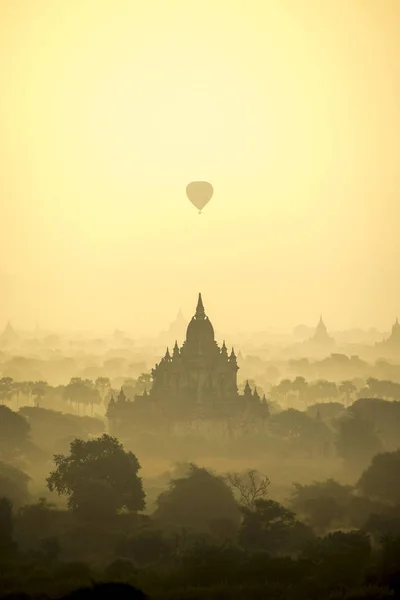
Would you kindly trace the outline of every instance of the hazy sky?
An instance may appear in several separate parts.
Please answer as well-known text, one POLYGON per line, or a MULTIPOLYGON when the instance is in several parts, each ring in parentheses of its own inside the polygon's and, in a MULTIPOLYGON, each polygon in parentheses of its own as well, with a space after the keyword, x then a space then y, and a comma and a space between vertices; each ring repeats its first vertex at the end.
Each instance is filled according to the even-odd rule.
POLYGON ((9 316, 17 328, 40 325, 58 328, 120 328, 149 334, 166 326, 181 305, 187 317, 192 314, 198 291, 203 292, 206 309, 219 329, 243 330, 317 322, 321 310, 332 329, 357 325, 387 328, 400 312, 400 0, 146 0, 0 0, 0 326, 9 316), (200 179, 212 181, 216 195, 200 216, 184 195, 187 182, 200 179))

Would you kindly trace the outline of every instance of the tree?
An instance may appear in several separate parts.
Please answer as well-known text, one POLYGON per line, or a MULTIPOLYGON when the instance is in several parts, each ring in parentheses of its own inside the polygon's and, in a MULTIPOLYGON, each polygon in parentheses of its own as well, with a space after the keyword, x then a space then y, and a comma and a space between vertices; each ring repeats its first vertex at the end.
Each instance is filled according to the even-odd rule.
POLYGON ((387 514, 380 514, 376 512, 372 512, 363 524, 362 529, 373 537, 374 541, 382 544, 386 538, 393 536, 400 538, 400 517, 395 515, 387 514))
POLYGON ((142 481, 138 474, 140 467, 138 460, 132 452, 126 451, 117 439, 105 434, 95 440, 84 441, 77 439, 71 443, 69 456, 57 455, 54 458, 56 469, 50 473, 47 483, 50 491, 55 491, 60 495, 68 495, 68 505, 70 509, 86 516, 108 516, 123 508, 130 511, 139 511, 145 508, 145 496, 142 486, 142 481))
POLYGON ((79 405, 87 406, 90 405, 92 409, 94 404, 99 404, 101 400, 99 389, 97 389, 91 380, 76 377, 71 379, 69 384, 65 387, 64 394, 65 399, 74 404, 76 404, 79 412, 79 405))
POLYGON ((396 450, 399 445, 400 411, 400 402, 396 401, 389 401, 378 398, 365 398, 360 398, 354 402, 351 408, 351 413, 359 417, 367 420, 374 424, 385 446, 385 450, 389 451, 396 450))
POLYGON ((353 382, 351 381, 343 381, 339 386, 338 390, 343 399, 346 406, 349 406, 354 398, 355 392, 356 394, 357 389, 353 382))
POLYGON ((270 391, 270 398, 274 401, 280 404, 287 406, 287 400, 288 394, 292 393, 292 382, 288 379, 282 379, 278 385, 272 387, 270 391))
POLYGON ((26 397, 29 406, 31 399, 32 391, 34 384, 34 382, 30 381, 24 381, 19 383, 19 392, 26 397))
POLYGON ((21 507, 18 511, 16 517, 17 530, 23 535, 22 544, 29 547, 37 549, 40 543, 45 543, 45 541, 55 537, 60 533, 59 527, 64 517, 64 512, 59 511, 54 504, 49 503, 46 499, 40 498, 38 502, 28 504, 21 507))
POLYGON ((45 381, 38 381, 33 384, 33 385, 31 389, 31 392, 34 397, 36 406, 39 407, 40 403, 43 399, 48 388, 48 383, 45 381))
POLYGON ((316 403, 309 407, 306 414, 314 418, 320 418, 324 422, 328 423, 333 421, 339 418, 344 413, 345 409, 342 403, 338 402, 330 402, 326 403, 316 403))
POLYGON ((5 406, 0 405, 0 459, 11 462, 19 457, 27 448, 30 442, 30 425, 22 416, 5 406))
POLYGON ((0 402, 4 404, 10 402, 12 398, 14 391, 14 383, 12 378, 10 377, 4 377, 0 379, 0 402))
POLYGON ((300 403, 304 404, 305 401, 307 404, 307 399, 308 383, 304 377, 299 376, 298 375, 293 382, 292 387, 293 391, 297 394, 297 398, 300 403))
POLYGON ((400 592, 400 536, 396 537, 391 535, 382 541, 382 552, 381 563, 379 566, 380 575, 379 579, 380 584, 389 588, 393 591, 393 597, 398 599, 400 592))
POLYGON ((371 464, 362 474, 358 482, 357 487, 365 494, 369 497, 391 502, 395 505, 400 505, 400 480, 399 476, 400 470, 400 449, 394 452, 378 454, 372 460, 371 464))
POLYGON ((29 484, 30 479, 26 474, 18 469, 3 462, 0 462, 0 497, 3 496, 8 498, 12 502, 14 506, 21 506, 29 501, 28 482, 29 484))
POLYGON ((382 446, 381 441, 376 433, 374 424, 349 412, 344 418, 339 420, 338 425, 338 431, 336 443, 338 453, 345 461, 349 466, 356 469, 365 467, 370 461, 374 455, 380 451, 382 446))
POLYGON ((337 522, 344 514, 343 508, 338 503, 336 499, 330 496, 320 496, 322 497, 311 498, 306 501, 304 506, 304 510, 306 521, 316 532, 319 536, 325 534, 333 525, 335 521, 337 522))
POLYGON ((94 382, 95 388, 99 391, 101 398, 103 402, 105 397, 106 397, 107 393, 111 386, 111 382, 109 377, 97 377, 96 381, 94 382))
POLYGON ((330 381, 324 380, 318 380, 309 387, 313 390, 314 399, 318 401, 330 401, 336 398, 338 393, 336 383, 330 381))
POLYGON ((390 381, 383 380, 379 380, 374 378, 368 378, 366 388, 362 390, 365 397, 372 398, 386 399, 395 400, 400 400, 400 384, 390 381))
POLYGON ((2 497, 0 500, 0 549, 7 548, 12 544, 13 538, 13 524, 12 505, 11 501, 7 498, 2 497))
POLYGON ((292 447, 292 453, 299 453, 301 452, 309 456, 313 456, 316 454, 322 454, 331 437, 331 432, 325 423, 310 416, 304 412, 293 409, 289 409, 275 415, 271 420, 272 426, 275 430, 278 436, 290 440, 292 447))
POLYGON ((270 481, 267 476, 263 476, 256 470, 252 469, 247 471, 243 474, 235 473, 228 473, 225 478, 228 484, 239 496, 239 500, 242 505, 252 509, 254 505, 255 500, 266 497, 268 493, 268 489, 270 485, 270 481))
POLYGON ((295 482, 291 503, 291 508, 320 534, 325 533, 335 522, 346 514, 347 508, 351 501, 353 488, 350 486, 344 486, 331 479, 323 482, 315 482, 309 485, 301 485, 295 482))
POLYGON ((107 377, 98 377, 95 382, 95 388, 99 391, 102 403, 103 401, 103 404, 111 387, 111 383, 109 378, 107 377))
POLYGON ((324 538, 317 540, 308 547, 304 552, 304 557, 312 562, 320 580, 328 587, 332 589, 344 587, 350 587, 361 584, 364 578, 366 570, 369 564, 371 552, 371 547, 369 538, 365 533, 357 531, 349 532, 338 531, 330 534, 324 538))
POLYGON ((208 532, 214 523, 221 519, 228 519, 238 527, 240 520, 240 510, 234 498, 232 491, 222 477, 215 476, 205 469, 191 463, 187 475, 170 481, 170 489, 160 494, 157 500, 157 507, 153 517, 169 524, 208 532))
POLYGON ((164 531, 149 527, 145 527, 133 535, 129 535, 120 541, 116 549, 117 554, 122 558, 132 560, 137 566, 147 566, 153 564, 159 564, 166 561, 173 551, 173 538, 167 538, 164 531))
MULTIPOLYGON (((230 544, 217 545, 211 544, 206 540, 197 540, 186 548, 181 558, 181 585, 187 588, 196 587, 204 590, 203 594, 192 596, 192 598, 206 598, 205 588, 210 588, 219 589, 222 593, 221 584, 223 581, 232 591, 232 584, 242 583, 241 578, 244 569, 245 559, 243 550, 230 544)), ((240 597, 237 595, 223 593, 210 596, 216 598, 240 597)), ((185 595, 184 598, 191 597, 185 595)), ((253 597, 251 593, 249 597, 253 597)))
POLYGON ((239 541, 245 549, 253 551, 266 551, 272 554, 277 553, 294 550, 313 538, 313 534, 309 528, 298 521, 295 514, 276 501, 263 499, 257 499, 254 503, 254 507, 250 509, 246 507, 242 507, 243 519, 239 534, 239 541))
POLYGON ((101 420, 88 416, 80 416, 69 413, 62 413, 58 411, 37 407, 24 407, 20 409, 20 414, 27 419, 31 427, 31 433, 33 441, 39 444, 49 452, 53 453, 53 450, 60 453, 68 451, 70 443, 76 438, 83 439, 87 439, 89 435, 94 435, 98 436, 104 432, 104 424, 101 420))

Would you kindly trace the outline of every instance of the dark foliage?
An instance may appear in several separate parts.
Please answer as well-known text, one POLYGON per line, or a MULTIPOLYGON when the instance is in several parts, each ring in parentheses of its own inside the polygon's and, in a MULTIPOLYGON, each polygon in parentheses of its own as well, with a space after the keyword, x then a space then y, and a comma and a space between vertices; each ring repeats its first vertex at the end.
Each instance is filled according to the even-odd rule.
POLYGON ((140 465, 135 455, 131 452, 126 452, 116 438, 104 434, 102 437, 86 442, 78 439, 71 443, 69 456, 58 455, 54 457, 56 468, 47 480, 49 489, 68 496, 68 505, 72 510, 80 513, 87 518, 107 516, 114 514, 120 509, 124 508, 131 511, 143 510, 145 505, 141 479, 138 475, 140 465))

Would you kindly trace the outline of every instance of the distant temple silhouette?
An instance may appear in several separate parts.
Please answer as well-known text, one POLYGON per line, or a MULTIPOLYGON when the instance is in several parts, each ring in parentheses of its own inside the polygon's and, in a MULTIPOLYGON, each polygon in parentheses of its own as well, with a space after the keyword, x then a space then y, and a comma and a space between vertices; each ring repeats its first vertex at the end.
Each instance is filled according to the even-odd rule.
POLYGON ((8 347, 18 345, 20 341, 20 336, 16 333, 9 320, 7 324, 0 336, 0 347, 8 347))
POLYGON ((159 340, 162 342, 171 343, 175 340, 183 341, 185 335, 187 324, 181 309, 180 309, 175 319, 171 323, 168 330, 162 332, 159 336, 159 340))
POLYGON ((329 336, 327 328, 323 320, 321 315, 313 337, 311 339, 317 343, 321 343, 332 342, 333 338, 329 336))
POLYGON ((389 337, 382 341, 377 343, 376 346, 378 348, 393 354, 400 354, 400 324, 397 317, 396 320, 392 327, 389 337))
POLYGON ((334 346, 335 342, 333 338, 329 335, 326 325, 323 320, 321 315, 313 336, 307 341, 307 344, 321 350, 328 349, 334 346))
POLYGON ((108 407, 109 428, 121 435, 122 430, 126 430, 127 420, 145 418, 151 416, 152 422, 158 419, 172 421, 213 421, 220 419, 227 421, 234 419, 256 417, 260 421, 261 417, 268 414, 268 407, 265 396, 261 399, 256 389, 253 392, 247 382, 243 395, 238 394, 237 379, 238 366, 234 348, 229 354, 224 341, 221 348, 215 340, 214 329, 205 312, 201 294, 199 294, 195 313, 187 326, 186 337, 181 348, 176 341, 172 353, 167 349, 165 355, 152 371, 152 385, 151 390, 135 397, 133 402, 127 400, 122 390, 116 402, 113 398, 108 407))

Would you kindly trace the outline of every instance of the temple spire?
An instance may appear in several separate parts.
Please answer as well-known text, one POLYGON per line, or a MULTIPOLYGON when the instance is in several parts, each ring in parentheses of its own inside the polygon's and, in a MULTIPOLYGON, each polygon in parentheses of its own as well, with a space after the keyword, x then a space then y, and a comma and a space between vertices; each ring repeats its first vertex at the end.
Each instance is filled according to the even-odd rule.
POLYGON ((248 398, 252 397, 252 393, 248 380, 246 380, 246 383, 244 389, 244 396, 248 398))
POLYGON ((237 371, 239 368, 237 364, 237 359, 233 347, 231 353, 229 357, 229 361, 232 367, 237 371))
POLYGON ((205 317, 205 312, 202 299, 201 293, 199 293, 197 306, 195 315, 197 320, 203 320, 205 317))
POLYGON ((393 326, 392 327, 392 334, 398 335, 398 331, 400 330, 400 326, 398 318, 396 318, 396 320, 393 326))
POLYGON ((124 391, 123 387, 121 387, 118 397, 118 401, 121 402, 125 402, 127 399, 125 394, 124 391))

